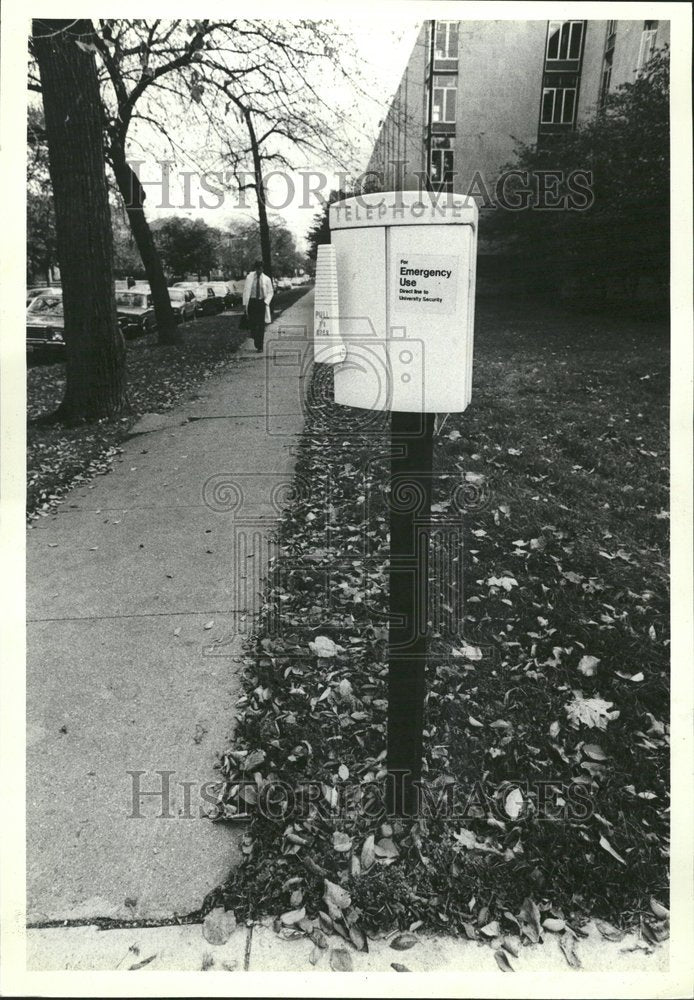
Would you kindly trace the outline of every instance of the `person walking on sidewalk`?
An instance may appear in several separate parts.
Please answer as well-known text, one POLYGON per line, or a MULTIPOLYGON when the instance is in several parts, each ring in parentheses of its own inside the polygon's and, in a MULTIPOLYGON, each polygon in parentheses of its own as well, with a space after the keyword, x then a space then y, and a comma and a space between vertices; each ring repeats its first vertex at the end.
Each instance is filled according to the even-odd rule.
POLYGON ((263 273, 263 264, 261 260, 257 260, 254 265, 254 269, 246 277, 243 294, 243 303, 248 321, 250 333, 253 338, 256 352, 262 353, 263 349, 265 324, 271 321, 270 305, 273 295, 273 285, 271 279, 263 273))

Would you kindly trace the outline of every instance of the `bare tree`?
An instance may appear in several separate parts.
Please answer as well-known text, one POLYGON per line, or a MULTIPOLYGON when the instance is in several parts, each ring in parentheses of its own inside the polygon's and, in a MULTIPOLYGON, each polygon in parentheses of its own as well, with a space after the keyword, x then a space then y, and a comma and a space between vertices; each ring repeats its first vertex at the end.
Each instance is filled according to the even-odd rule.
MULTIPOLYGON (((176 21, 105 21, 95 43, 105 66, 103 93, 109 158, 151 289, 160 343, 178 343, 180 338, 170 301, 163 267, 145 211, 146 194, 144 186, 128 159, 127 146, 131 125, 139 119, 157 127, 169 138, 168 115, 152 113, 147 101, 154 90, 167 91, 179 99, 190 92, 182 71, 199 59, 206 37, 213 28, 209 21, 184 22, 176 21)), ((154 104, 160 95, 155 93, 154 104)))
POLYGON ((118 415, 126 405, 125 376, 125 348, 117 320, 113 284, 113 247, 104 155, 100 94, 93 49, 94 28, 90 20, 38 20, 33 20, 32 47, 40 74, 51 180, 54 198, 57 242, 62 279, 66 352, 66 386, 64 398, 53 418, 67 423, 118 415))
POLYGON ((344 170, 353 158, 353 146, 347 135, 347 120, 323 94, 323 83, 334 87, 336 82, 347 79, 351 88, 359 88, 359 77, 355 70, 356 58, 348 59, 351 69, 350 75, 343 69, 341 60, 351 47, 349 38, 330 21, 266 22, 231 21, 217 25, 217 45, 203 52, 197 69, 198 83, 207 92, 206 111, 226 150, 225 161, 231 166, 237 190, 254 190, 257 203, 261 250, 265 271, 271 275, 273 270, 271 236, 265 177, 266 166, 295 170, 299 160, 311 157, 321 166, 336 165, 344 170), (235 112, 236 126, 228 114, 232 108, 235 112), (251 170, 244 170, 250 158, 251 170))

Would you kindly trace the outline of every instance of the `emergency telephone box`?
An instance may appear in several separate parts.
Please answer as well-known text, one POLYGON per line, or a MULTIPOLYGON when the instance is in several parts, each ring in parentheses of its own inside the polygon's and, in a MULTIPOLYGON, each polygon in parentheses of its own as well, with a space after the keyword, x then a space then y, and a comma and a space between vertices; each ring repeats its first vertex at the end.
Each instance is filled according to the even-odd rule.
MULTIPOLYGON (((471 399, 475 277, 478 213, 474 200, 460 195, 403 191, 362 195, 335 203, 330 208, 331 245, 331 284, 337 290, 323 296, 324 312, 331 348, 320 357, 319 337, 315 337, 316 359, 334 364, 335 402, 368 409, 433 413, 464 411, 471 399), (335 350, 336 338, 342 341, 344 351, 335 350)), ((316 291, 322 281, 318 268, 316 291)))

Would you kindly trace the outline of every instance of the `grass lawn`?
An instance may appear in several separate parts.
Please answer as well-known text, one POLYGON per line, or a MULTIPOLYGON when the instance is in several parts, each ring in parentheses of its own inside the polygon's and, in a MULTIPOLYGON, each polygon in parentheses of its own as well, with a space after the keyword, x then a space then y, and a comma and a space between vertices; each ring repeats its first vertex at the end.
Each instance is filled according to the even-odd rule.
MULTIPOLYGON (((224 366, 247 337, 247 332, 239 330, 240 310, 202 318, 184 325, 185 342, 181 347, 159 346, 154 335, 127 342, 128 393, 130 412, 119 420, 104 420, 72 428, 36 424, 36 418, 55 411, 64 392, 65 372, 64 363, 35 364, 27 371, 27 510, 29 517, 44 516, 59 502, 67 488, 96 474, 107 472, 131 426, 142 413, 170 409, 210 375, 224 366)), ((278 294, 276 303, 277 313, 281 312, 305 293, 306 287, 278 294)))
POLYGON ((229 783, 218 816, 231 820, 248 809, 252 817, 244 839, 246 859, 216 896, 239 915, 284 914, 277 927, 286 935, 335 930, 359 948, 364 934, 395 927, 446 929, 496 943, 510 933, 529 943, 548 931, 562 933, 566 950, 589 916, 601 919, 601 931, 618 939, 621 926, 641 926, 645 948, 666 936, 669 792, 668 487, 668 336, 663 324, 569 314, 546 306, 481 299, 477 312, 473 401, 467 412, 440 420, 435 443, 435 514, 449 519, 460 494, 466 499, 461 541, 443 542, 436 557, 430 634, 425 732, 425 780, 431 794, 465 803, 461 812, 387 823, 375 811, 384 777, 388 558, 387 423, 365 434, 362 412, 332 405, 325 371, 314 375, 314 400, 298 457, 296 498, 280 523, 280 549, 256 646, 249 658, 234 747, 224 752, 220 769, 229 783), (462 559, 465 616, 457 634, 447 632, 447 609, 454 608, 456 571, 462 559), (293 804, 256 807, 280 782, 296 791, 293 804), (307 643, 325 635, 338 647, 319 658, 307 643), (312 802, 305 783, 318 783, 319 797, 312 802), (239 782, 255 784, 239 799, 239 782), (282 628, 271 625, 277 608, 282 628))

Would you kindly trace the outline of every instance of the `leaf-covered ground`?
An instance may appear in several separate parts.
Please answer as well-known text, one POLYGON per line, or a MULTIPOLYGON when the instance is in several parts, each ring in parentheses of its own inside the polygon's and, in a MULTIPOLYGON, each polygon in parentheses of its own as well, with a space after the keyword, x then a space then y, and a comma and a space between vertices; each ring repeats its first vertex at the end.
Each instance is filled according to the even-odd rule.
MULTIPOLYGON (((154 335, 126 342, 129 412, 119 420, 105 420, 70 428, 38 424, 36 418, 54 411, 62 399, 66 370, 63 363, 33 364, 27 371, 27 512, 30 518, 47 515, 70 486, 107 472, 133 422, 143 413, 169 410, 210 375, 224 366, 248 334, 238 329, 240 314, 227 312, 218 316, 201 318, 184 326, 185 341, 182 347, 159 346, 154 335)), ((277 308, 281 311, 306 292, 305 287, 278 294, 277 308)))
POLYGON ((433 562, 425 733, 426 809, 416 821, 390 821, 378 812, 385 772, 388 568, 387 424, 330 402, 330 372, 318 369, 297 468, 295 497, 279 526, 279 548, 256 645, 249 655, 234 744, 220 759, 225 786, 217 818, 234 822, 245 815, 244 861, 214 898, 243 917, 275 913, 281 933, 311 935, 320 954, 323 932, 337 932, 359 949, 366 934, 391 929, 447 929, 496 944, 501 968, 508 962, 504 941, 534 942, 545 933, 559 933, 568 964, 582 924, 592 915, 605 935, 618 940, 621 926, 640 926, 646 948, 667 935, 669 775, 668 706, 668 331, 654 323, 571 315, 531 303, 513 307, 482 299, 477 314, 473 402, 466 413, 439 419, 435 442, 434 518, 443 529, 433 562), (462 586, 465 618, 451 631, 462 586))

